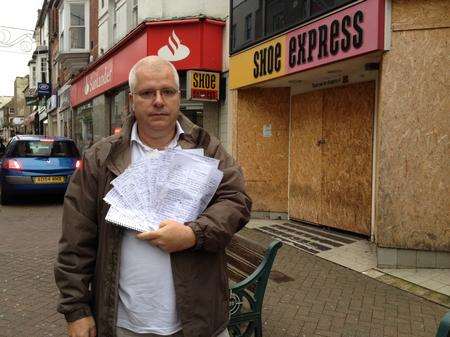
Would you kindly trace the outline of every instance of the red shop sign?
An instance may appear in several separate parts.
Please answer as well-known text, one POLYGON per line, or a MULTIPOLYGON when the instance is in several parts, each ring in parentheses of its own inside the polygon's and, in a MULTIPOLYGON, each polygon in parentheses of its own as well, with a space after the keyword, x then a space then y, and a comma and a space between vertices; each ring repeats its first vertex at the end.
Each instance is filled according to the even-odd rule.
POLYGON ((224 22, 213 20, 187 19, 189 20, 177 20, 144 22, 131 32, 114 47, 95 63, 92 67, 76 78, 71 87, 70 99, 72 108, 106 91, 124 84, 128 81, 128 74, 133 65, 141 58, 151 55, 158 55, 172 62, 177 70, 185 70, 194 69, 218 71, 222 71, 222 38, 224 22))
POLYGON ((220 21, 206 20, 202 21, 194 20, 158 22, 158 24, 151 24, 147 34, 148 40, 148 55, 158 55, 172 62, 178 70, 183 70, 196 69, 218 71, 222 71, 222 34, 224 22, 220 21))

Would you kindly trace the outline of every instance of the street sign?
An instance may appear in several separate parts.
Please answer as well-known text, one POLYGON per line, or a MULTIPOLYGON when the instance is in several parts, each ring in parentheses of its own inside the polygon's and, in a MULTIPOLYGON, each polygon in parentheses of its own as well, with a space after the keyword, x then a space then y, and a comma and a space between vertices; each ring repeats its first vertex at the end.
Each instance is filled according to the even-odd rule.
POLYGON ((40 82, 39 81, 37 90, 39 98, 40 97, 50 97, 51 95, 51 87, 50 83, 44 83, 40 82))

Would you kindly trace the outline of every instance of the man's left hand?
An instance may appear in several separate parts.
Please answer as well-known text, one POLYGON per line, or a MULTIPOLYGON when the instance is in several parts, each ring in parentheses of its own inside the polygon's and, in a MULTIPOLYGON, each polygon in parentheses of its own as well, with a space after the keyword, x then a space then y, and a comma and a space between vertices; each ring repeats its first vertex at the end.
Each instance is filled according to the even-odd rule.
POLYGON ((193 247, 196 243, 195 235, 192 229, 182 223, 171 220, 166 220, 161 222, 158 230, 145 232, 141 233, 136 236, 138 239, 145 240, 169 253, 180 251, 193 247))

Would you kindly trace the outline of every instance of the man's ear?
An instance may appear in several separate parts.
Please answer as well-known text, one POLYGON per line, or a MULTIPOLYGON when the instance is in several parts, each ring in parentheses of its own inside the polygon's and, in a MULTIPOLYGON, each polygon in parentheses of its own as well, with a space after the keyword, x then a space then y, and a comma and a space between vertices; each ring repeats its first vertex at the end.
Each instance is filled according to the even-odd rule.
POLYGON ((132 93, 130 91, 129 96, 129 106, 130 112, 133 116, 134 114, 134 110, 135 112, 134 105, 134 98, 132 93))

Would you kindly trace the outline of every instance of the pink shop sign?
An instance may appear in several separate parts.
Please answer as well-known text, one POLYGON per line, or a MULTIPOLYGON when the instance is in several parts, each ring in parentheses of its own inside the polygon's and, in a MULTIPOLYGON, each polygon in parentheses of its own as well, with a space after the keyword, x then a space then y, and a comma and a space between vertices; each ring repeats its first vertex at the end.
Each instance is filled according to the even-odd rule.
POLYGON ((384 49, 384 24, 385 0, 366 0, 312 23, 289 32, 286 37, 286 73, 294 73, 333 62, 384 49))

